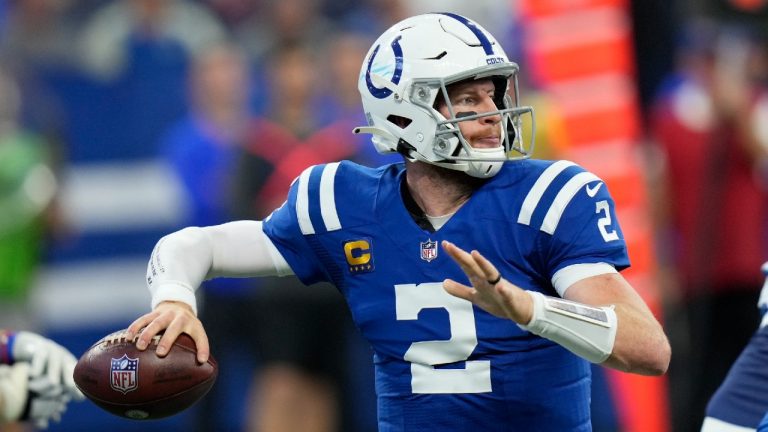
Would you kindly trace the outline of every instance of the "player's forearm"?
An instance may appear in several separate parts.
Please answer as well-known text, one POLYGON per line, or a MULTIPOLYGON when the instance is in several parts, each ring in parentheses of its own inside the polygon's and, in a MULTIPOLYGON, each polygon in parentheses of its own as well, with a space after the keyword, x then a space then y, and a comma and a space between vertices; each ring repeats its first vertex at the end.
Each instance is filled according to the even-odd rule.
POLYGON ((269 239, 263 232, 259 221, 239 221, 210 227, 189 227, 163 237, 156 245, 149 262, 147 272, 147 283, 152 296, 152 308, 163 301, 180 301, 191 306, 196 313, 194 292, 204 280, 218 276, 237 277, 280 275, 292 274, 290 269, 269 239))
POLYGON ((647 309, 641 310, 634 306, 620 304, 616 306, 618 321, 617 335, 612 354, 603 364, 603 365, 623 371, 645 375, 660 375, 665 373, 669 365, 671 350, 668 340, 661 326, 647 309))
POLYGON ((553 297, 548 297, 536 292, 528 292, 533 300, 534 310, 531 321, 521 327, 533 333, 556 342, 575 354, 594 363, 628 372, 646 375, 660 375, 666 371, 669 361, 669 346, 660 326, 651 318, 626 305, 592 306, 583 303, 568 301, 553 297))
POLYGON ((611 353, 602 365, 628 372, 646 375, 659 375, 666 372, 670 359, 670 346, 662 328, 642 299, 627 281, 619 274, 608 274, 591 277, 580 281, 567 288, 566 297, 571 300, 594 306, 613 305, 617 328, 611 353))
POLYGON ((153 310, 161 301, 178 301, 189 304, 196 313, 195 289, 201 284, 212 267, 213 261, 213 247, 209 237, 202 228, 190 227, 170 234, 160 239, 154 248, 147 267, 146 281, 152 297, 152 306, 153 310))

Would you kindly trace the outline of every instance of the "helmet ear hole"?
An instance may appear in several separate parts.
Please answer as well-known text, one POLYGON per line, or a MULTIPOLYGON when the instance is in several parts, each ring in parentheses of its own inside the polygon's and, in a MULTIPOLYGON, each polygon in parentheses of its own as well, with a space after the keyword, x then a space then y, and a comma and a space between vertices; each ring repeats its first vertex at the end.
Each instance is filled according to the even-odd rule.
POLYGON ((441 91, 438 91, 434 102, 432 106, 433 108, 434 109, 439 111, 439 110, 442 106, 446 104, 446 101, 444 95, 441 91))
POLYGON ((494 86, 494 97, 493 99, 497 109, 503 109, 507 107, 504 100, 508 89, 509 80, 505 77, 496 76, 492 78, 492 82, 494 86))
POLYGON ((412 122, 412 119, 411 119, 404 117, 391 114, 387 118, 388 121, 393 124, 403 129, 407 128, 412 122))
POLYGON ((517 137, 517 129, 514 122, 512 118, 511 117, 507 119, 506 126, 506 131, 508 139, 509 144, 513 146, 515 142, 517 137))

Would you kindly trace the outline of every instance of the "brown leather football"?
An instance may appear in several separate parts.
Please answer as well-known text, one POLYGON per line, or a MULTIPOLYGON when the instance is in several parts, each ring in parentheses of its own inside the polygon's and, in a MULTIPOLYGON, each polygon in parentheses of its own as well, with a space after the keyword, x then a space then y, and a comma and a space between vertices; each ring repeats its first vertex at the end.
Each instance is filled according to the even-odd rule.
POLYGON ((165 357, 158 357, 155 351, 159 339, 157 335, 146 350, 141 351, 136 348, 135 341, 125 339, 125 329, 104 337, 88 349, 80 358, 74 370, 74 381, 83 394, 98 406, 115 415, 136 420, 157 419, 173 415, 191 406, 208 392, 214 383, 218 374, 218 365, 211 355, 204 364, 197 363, 195 343, 186 333, 179 336, 165 357))

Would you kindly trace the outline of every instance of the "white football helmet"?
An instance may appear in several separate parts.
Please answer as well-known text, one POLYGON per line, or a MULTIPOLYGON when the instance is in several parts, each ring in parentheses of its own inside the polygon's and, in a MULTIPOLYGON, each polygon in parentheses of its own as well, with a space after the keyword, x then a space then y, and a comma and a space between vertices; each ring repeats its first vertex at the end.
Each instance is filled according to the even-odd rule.
POLYGON ((505 161, 528 158, 533 150, 533 132, 526 143, 522 133, 522 114, 529 114, 533 125, 533 111, 531 107, 519 105, 517 82, 518 65, 509 61, 502 48, 493 36, 476 23, 462 16, 450 13, 431 13, 408 18, 394 25, 380 36, 367 53, 360 72, 358 86, 369 126, 355 128, 354 133, 370 133, 377 151, 382 154, 399 152, 412 161, 420 161, 463 172, 474 177, 485 178, 495 175, 505 161), (482 113, 460 113, 459 119, 450 103, 446 86, 460 81, 491 78, 496 87, 495 96, 497 111, 482 113), (502 117, 502 144, 496 148, 473 148, 461 134, 457 123, 494 115, 502 117), (447 103, 452 117, 446 119, 434 106, 439 93, 447 103))

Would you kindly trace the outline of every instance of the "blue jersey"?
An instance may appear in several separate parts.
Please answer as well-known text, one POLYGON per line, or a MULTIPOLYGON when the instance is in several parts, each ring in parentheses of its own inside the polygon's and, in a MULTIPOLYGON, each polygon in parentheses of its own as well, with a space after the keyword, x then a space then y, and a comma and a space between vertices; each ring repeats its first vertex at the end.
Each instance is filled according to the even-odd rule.
POLYGON ((629 264, 624 240, 616 221, 613 202, 599 178, 572 163, 528 160, 505 164, 502 170, 479 188, 439 231, 423 230, 408 213, 399 189, 406 176, 403 163, 372 169, 346 162, 308 167, 292 186, 286 203, 264 221, 264 230, 298 277, 307 284, 329 280, 345 295, 355 323, 374 349, 380 431, 533 431, 590 431, 590 364, 558 345, 521 329, 512 321, 495 317, 444 291, 442 281, 448 277, 469 285, 468 278, 439 245, 445 239, 466 250, 476 249, 492 262, 506 279, 522 288, 557 296, 551 281, 554 274, 565 267, 585 263, 608 263, 621 270, 629 264))
POLYGON ((767 278, 760 295, 758 306, 762 319, 761 325, 732 366, 723 382, 711 398, 707 406, 706 417, 716 419, 734 425, 750 428, 758 428, 759 431, 768 432, 768 376, 766 372, 768 365, 768 262, 762 266, 763 273, 767 278))
POLYGON ((752 428, 756 428, 768 410, 768 374, 765 373, 768 366, 768 327, 764 326, 759 329, 739 356, 723 382, 708 403, 706 415, 713 418, 735 425, 752 428))
POLYGON ((768 414, 766 414, 762 419, 758 426, 757 431, 758 432, 768 432, 768 414))

